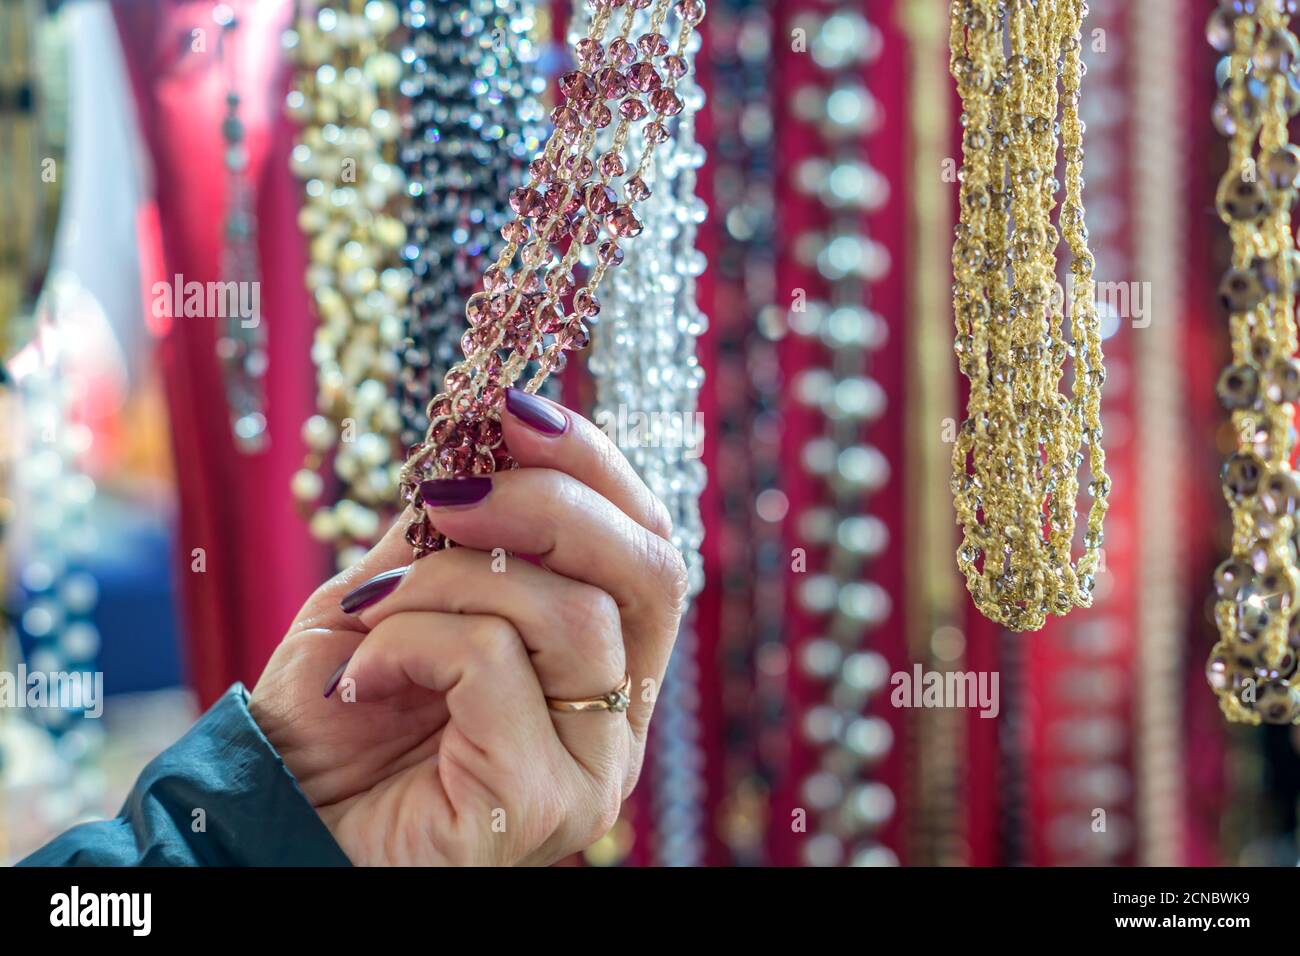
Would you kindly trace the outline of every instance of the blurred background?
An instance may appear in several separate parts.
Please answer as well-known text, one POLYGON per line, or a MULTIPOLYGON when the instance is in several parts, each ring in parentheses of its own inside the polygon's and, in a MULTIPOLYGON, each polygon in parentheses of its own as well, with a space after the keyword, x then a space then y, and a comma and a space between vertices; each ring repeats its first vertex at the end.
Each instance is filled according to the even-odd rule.
MULTIPOLYGON (((1229 254, 1213 201, 1226 153, 1211 121, 1217 57, 1203 35, 1212 0, 1093 0, 1084 31, 1085 200, 1103 301, 1107 378, 1103 414, 1113 490, 1095 604, 1032 634, 1005 633, 976 613, 955 570, 949 453, 965 400, 952 352, 951 252, 961 125, 948 69, 947 0, 709 0, 695 74, 704 96, 694 135, 708 155, 695 187, 709 209, 695 242, 708 262, 694 289, 708 325, 695 345, 701 369, 703 576, 657 713, 646 774, 615 829, 577 861, 588 865, 1294 865, 1300 765, 1294 728, 1226 726, 1203 676, 1213 638, 1210 574, 1230 545, 1217 471, 1235 443, 1213 395, 1229 346, 1215 287, 1229 254), (990 706, 900 707, 898 684, 954 671, 997 688, 990 706)), ((0 706, 0 860, 15 861, 76 821, 114 815, 138 771, 235 680, 251 686, 297 609, 316 585, 368 547, 392 518, 393 472, 418 431, 430 374, 458 343, 460 316, 528 160, 544 138, 557 75, 569 69, 570 4, 559 0, 302 0, 0 0, 0 535, 0 674, 79 672, 102 674, 102 717, 71 707, 0 706), (187 283, 226 284, 244 297, 191 302, 187 283)), ((591 414, 598 386, 579 355, 554 384, 556 398, 591 414)))

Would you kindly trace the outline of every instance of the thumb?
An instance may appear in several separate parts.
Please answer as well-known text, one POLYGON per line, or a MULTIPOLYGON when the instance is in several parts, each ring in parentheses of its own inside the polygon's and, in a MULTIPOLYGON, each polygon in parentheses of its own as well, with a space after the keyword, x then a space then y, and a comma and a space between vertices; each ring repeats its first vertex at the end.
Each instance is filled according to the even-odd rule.
MULTIPOLYGON (((405 532, 412 515, 409 508, 401 513, 379 542, 361 559, 320 586, 306 602, 294 621, 293 630, 313 628, 364 630, 354 615, 344 610, 342 604, 345 597, 381 574, 402 571, 413 561, 414 549, 405 539, 405 532)), ((393 573, 394 587, 401 574, 393 573)))

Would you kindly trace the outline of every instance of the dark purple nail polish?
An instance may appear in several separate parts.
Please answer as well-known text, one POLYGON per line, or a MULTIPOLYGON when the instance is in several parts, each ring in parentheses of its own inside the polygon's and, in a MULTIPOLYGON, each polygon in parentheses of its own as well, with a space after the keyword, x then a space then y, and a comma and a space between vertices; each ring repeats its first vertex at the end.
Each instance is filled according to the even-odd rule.
POLYGON ((508 388, 506 394, 506 408, 510 413, 528 426, 549 436, 559 436, 567 430, 569 422, 566 416, 550 403, 531 394, 515 388, 508 388))
POLYGON ((486 476, 470 476, 464 477, 426 480, 420 483, 419 492, 421 499, 428 505, 435 507, 449 507, 473 505, 483 500, 491 490, 492 484, 491 478, 486 476))
POLYGON ((337 669, 331 676, 325 687, 323 696, 327 698, 331 697, 337 688, 348 665, 351 659, 350 655, 337 669))
POLYGON ((375 576, 358 586, 343 597, 341 601, 341 608, 345 613, 354 614, 375 603, 393 591, 401 581, 410 566, 406 566, 388 571, 375 576))

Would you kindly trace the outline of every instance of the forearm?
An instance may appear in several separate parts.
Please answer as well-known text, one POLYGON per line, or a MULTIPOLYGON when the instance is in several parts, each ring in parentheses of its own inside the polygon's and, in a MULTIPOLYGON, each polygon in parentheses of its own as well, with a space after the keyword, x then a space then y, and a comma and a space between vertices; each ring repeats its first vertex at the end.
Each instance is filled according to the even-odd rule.
POLYGON ((255 865, 308 866, 350 864, 282 761, 248 712, 246 690, 237 683, 174 745, 162 753, 143 770, 117 818, 76 826, 23 860, 20 865, 42 866, 255 865))

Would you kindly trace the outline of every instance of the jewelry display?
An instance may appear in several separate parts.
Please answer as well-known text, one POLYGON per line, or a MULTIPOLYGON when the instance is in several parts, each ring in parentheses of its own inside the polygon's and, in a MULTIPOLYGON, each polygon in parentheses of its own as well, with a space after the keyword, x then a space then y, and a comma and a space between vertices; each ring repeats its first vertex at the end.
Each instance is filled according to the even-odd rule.
POLYGON ((1300 184, 1300 149, 1288 141, 1288 122, 1300 109, 1300 57, 1287 6, 1270 3, 1243 5, 1223 4, 1211 15, 1206 33, 1213 48, 1226 55, 1219 72, 1220 94, 1214 108, 1214 124, 1229 140, 1229 162, 1217 194, 1218 211, 1232 238, 1232 264, 1219 286, 1223 304, 1230 314, 1232 364, 1223 371, 1216 388, 1221 403, 1230 411, 1238 447, 1222 468, 1222 489, 1232 514, 1232 555, 1215 570, 1215 617, 1220 637, 1207 664, 1207 677, 1228 720, 1251 723, 1293 723, 1300 719, 1300 688, 1293 684, 1300 641, 1300 618, 1295 615, 1300 584, 1294 539, 1300 480, 1290 465, 1295 445, 1294 404, 1300 397, 1300 362, 1296 358, 1295 292, 1300 279, 1300 258, 1292 232, 1291 214, 1300 184))
MULTIPOLYGON (((31 644, 26 663, 29 673, 78 675, 78 679, 90 679, 95 672, 101 637, 92 617, 98 598, 98 582, 85 568, 96 544, 90 516, 95 505, 96 485, 82 467, 94 439, 90 428, 74 419, 74 405, 85 401, 84 388, 68 365, 66 317, 72 313, 79 290, 74 279, 57 275, 46 287, 37 306, 35 338, 30 347, 38 360, 29 364, 15 385, 19 420, 14 448, 13 495, 20 520, 14 546, 22 558, 18 581, 21 586, 19 627, 31 644)), ((99 721, 81 719, 88 702, 84 696, 31 711, 53 738, 59 778, 58 798, 48 801, 46 825, 67 826, 100 800, 103 782, 94 765, 102 730, 99 721)))
POLYGON ((950 67, 964 108, 959 220, 953 249, 955 348, 960 370, 970 382, 969 404, 954 445, 952 490, 963 537, 956 556, 974 602, 984 616, 1015 631, 1040 629, 1049 615, 1089 606, 1103 542, 1102 524, 1110 490, 1101 443, 1100 396, 1104 379, 1093 275, 1082 201, 1082 128, 1078 114, 1084 0, 961 0, 952 4, 950 67), (1089 460, 1091 503, 1078 564, 1072 563, 1080 466, 1089 460), (1057 293, 1056 251, 1062 234, 1073 256, 1065 295, 1057 293), (1061 185, 1055 175, 1058 150, 1064 155, 1064 197, 1059 210, 1060 230, 1052 221, 1061 185), (1067 363, 1073 372, 1069 396, 1059 389, 1067 363))
POLYGON ((402 55, 407 70, 400 89, 410 106, 403 121, 400 154, 407 181, 407 243, 402 251, 413 278, 400 377, 401 447, 417 445, 428 430, 427 406, 451 366, 459 356, 465 300, 504 244, 499 232, 509 219, 508 194, 523 184, 527 165, 540 147, 545 116, 538 98, 544 86, 530 32, 535 26, 536 5, 528 0, 459 0, 437 3, 409 0, 402 11, 408 37, 402 55))
MULTIPOLYGON (((1182 421, 1184 371, 1178 355, 1179 336, 1183 333, 1188 187, 1185 163, 1171 165, 1168 158, 1189 156, 1178 118, 1184 115, 1186 65, 1179 35, 1162 27, 1176 20, 1181 7, 1176 0, 1153 0, 1131 6, 1130 36, 1142 38, 1142 54, 1131 58, 1132 115, 1142 117, 1140 136, 1134 136, 1134 269, 1159 293, 1150 325, 1134 337, 1137 398, 1141 430, 1137 481, 1139 501, 1160 502, 1177 483, 1188 440, 1182 421)), ((1177 866, 1184 858, 1183 758, 1180 746, 1169 738, 1167 728, 1178 726, 1183 710, 1182 636, 1187 624, 1182 566, 1188 535, 1174 508, 1150 507, 1141 510, 1139 535, 1143 552, 1137 569, 1140 598, 1136 626, 1138 645, 1136 822, 1141 866, 1177 866)))
MULTIPOLYGON (((584 349, 591 340, 588 324, 602 309, 595 294, 607 271, 623 263, 626 253, 619 241, 633 239, 645 228, 634 207, 651 194, 647 181, 656 147, 670 138, 670 122, 685 106, 675 87, 691 68, 686 54, 694 28, 704 16, 703 0, 678 0, 673 7, 680 25, 673 45, 663 33, 670 6, 668 0, 654 0, 649 29, 632 43, 628 40, 638 10, 651 6, 649 0, 615 5, 615 0, 597 0, 587 36, 576 44, 577 69, 563 75, 558 86, 565 99, 550 114, 555 129, 542 154, 531 163, 529 184, 512 192, 510 202, 517 216, 501 230, 508 244, 484 275, 484 289, 469 298, 465 310, 470 328, 462 340, 465 359, 455 364, 444 379, 445 391, 429 403, 430 426, 423 443, 411 453, 402 472, 402 502, 414 502, 420 481, 435 476, 481 474, 514 466, 501 438, 500 411, 504 390, 516 382, 529 362, 538 361, 538 369, 524 387, 535 393, 547 376, 563 367, 568 349, 584 349), (644 147, 624 183, 624 202, 611 184, 629 172, 623 153, 638 121, 644 147), (574 271, 584 246, 597 245, 597 262, 580 288, 574 271), (619 115, 610 149, 591 159, 597 133, 614 122, 614 101, 619 115), (605 40, 613 19, 620 21, 613 39, 605 40)), ((406 531, 417 557, 446 547, 421 508, 406 531)))
POLYGON ((792 331, 823 345, 826 364, 805 369, 791 382, 795 399, 822 420, 822 432, 805 443, 800 460, 806 472, 824 486, 823 498, 797 515, 799 538, 823 554, 819 569, 800 575, 794 596, 806 614, 822 620, 820 634, 795 651, 803 676, 819 687, 820 702, 804 711, 801 722, 802 739, 818 753, 817 764, 801 782, 800 797, 816 815, 816 828, 803 846, 804 862, 810 865, 897 863, 892 854, 876 843, 873 835, 893 816, 895 796, 887 786, 866 777, 893 747, 893 732, 887 721, 862 711, 886 685, 890 669, 883 655, 862 647, 865 636, 887 618, 892 604, 887 590, 862 577, 865 564, 885 552, 888 534, 883 522, 863 511, 863 499, 888 482, 891 468, 880 451, 864 441, 864 430, 884 413, 885 391, 867 373, 869 354, 884 341, 885 321, 864 305, 870 285, 887 274, 889 253, 865 232, 863 216, 883 206, 889 186, 863 156, 863 138, 880 131, 882 108, 861 82, 861 69, 881 53, 881 32, 849 3, 822 14, 810 11, 796 16, 791 25, 806 29, 811 57, 819 70, 817 81, 794 91, 795 114, 825 148, 793 169, 796 186, 826 225, 795 237, 794 252, 805 268, 816 271, 828 292, 825 299, 808 299, 805 310, 791 309, 792 331))
POLYGON ((293 497, 308 514, 313 536, 335 545, 339 568, 350 566, 375 542, 393 505, 400 463, 393 452, 401 424, 396 389, 412 275, 401 258, 408 239, 400 207, 407 185, 396 152, 401 129, 398 95, 404 67, 396 52, 401 15, 391 0, 345 0, 329 3, 304 0, 284 42, 297 69, 296 83, 287 100, 288 113, 303 126, 291 156, 292 169, 304 182, 307 199, 298 222, 309 242, 310 265, 306 277, 319 322, 311 349, 317 371, 317 414, 306 420, 302 437, 310 452, 292 482, 293 497), (320 472, 328 464, 341 488, 333 505, 326 496, 326 477, 320 472))
MULTIPOLYGON (((696 171, 705 158, 694 137, 694 117, 703 105, 703 95, 691 74, 685 74, 675 88, 683 104, 675 135, 656 150, 642 177, 648 193, 642 205, 643 234, 636 255, 608 279, 600 317, 592 323, 593 340, 587 364, 596 390, 593 420, 608 432, 648 487, 667 507, 673 523, 673 543, 687 559, 689 596, 697 594, 704 581, 699 551, 703 535, 698 501, 706 476, 701 460, 703 436, 696 402, 703 378, 694 344, 707 325, 695 299, 695 280, 706 264, 695 246, 696 229, 707 209, 695 194, 696 171)), ((660 835, 660 863, 677 866, 698 865, 703 817, 700 749, 694 669, 695 636, 688 617, 680 630, 657 703, 655 799, 660 835)), ((579 12, 571 32, 577 43, 589 28, 590 12, 579 12)), ((651 29, 650 15, 644 10, 633 21, 632 32, 640 35, 651 29)), ((595 137, 598 151, 614 147, 608 127, 595 137)), ((599 263, 590 247, 577 261, 591 269, 599 263)), ((698 52, 699 35, 694 33, 684 52, 693 59, 698 52)))
MULTIPOLYGON (((953 225, 950 185, 932 175, 952 153, 952 116, 943 71, 947 56, 948 0, 922 0, 905 6, 904 22, 912 49, 909 80, 911 146, 912 252, 909 264, 910 326, 907 390, 904 412, 907 416, 909 495, 908 535, 915 557, 911 559, 915 568, 944 567, 957 546, 955 530, 947 513, 951 467, 946 448, 934 430, 956 404, 956 378, 935 372, 949 368, 947 337, 952 320, 947 293, 931 279, 946 270, 953 225)), ((967 862, 963 796, 967 783, 965 715, 952 708, 921 709, 912 713, 914 756, 908 796, 909 864, 954 865, 967 862)), ((908 596, 909 656, 928 672, 962 671, 966 636, 961 630, 962 590, 952 575, 921 572, 910 574, 908 596)))
MULTIPOLYGON (((1133 860, 1134 755, 1122 744, 1129 734, 1133 688, 1137 681, 1137 605, 1143 594, 1135 586, 1142 564, 1133 534, 1113 535, 1098 573, 1091 613, 1050 622, 1043 641, 1027 646, 1026 716, 1033 714, 1029 756, 1033 786, 1030 845, 1035 865, 1119 865, 1133 860), (1096 809, 1105 810, 1105 829, 1095 829, 1096 809)), ((1090 0, 1089 40, 1081 50, 1088 91, 1080 106, 1080 121, 1086 126, 1089 148, 1089 230, 1100 294, 1096 306, 1105 344, 1108 375, 1115 384, 1102 397, 1102 416, 1110 428, 1107 469, 1126 489, 1134 486, 1139 450, 1133 425, 1137 416, 1133 352, 1150 329, 1142 329, 1145 303, 1133 295, 1116 296, 1112 291, 1131 287, 1124 279, 1135 273, 1128 238, 1133 232, 1129 145, 1132 120, 1125 84, 1135 58, 1123 0, 1090 0)), ((1110 500, 1108 518, 1113 528, 1135 526, 1141 502, 1130 494, 1110 500)))
MULTIPOLYGON (((251 287, 260 284, 256 228, 255 191, 248 177, 248 154, 244 144, 245 128, 239 114, 241 102, 237 79, 240 73, 231 46, 239 23, 232 7, 223 3, 214 7, 213 18, 220 28, 215 55, 226 82, 226 112, 221 128, 225 147, 224 162, 227 172, 226 214, 223 232, 222 267, 223 279, 251 287)), ((261 314, 237 315, 228 316, 216 349, 223 365, 227 401, 235 444, 243 452, 255 452, 265 448, 267 424, 264 410, 267 363, 266 333, 261 314)))
MULTIPOLYGON (((688 562, 689 594, 697 594, 704 580, 698 551, 703 537, 697 500, 707 478, 701 458, 703 437, 696 401, 704 377, 695 353, 695 341, 708 325, 695 299, 695 280, 706 264, 695 246, 696 225, 704 220, 707 209, 695 194, 695 171, 704 161, 703 151, 694 140, 694 115, 703 105, 703 95, 691 76, 684 75, 675 87, 684 104, 675 137, 656 151, 644 177, 645 187, 654 191, 643 202, 644 237, 638 242, 639 254, 610 277, 599 320, 593 322, 593 340, 588 362, 596 393, 593 420, 609 432, 648 487, 667 506, 673 523, 673 542, 688 562)), ((693 57, 699 48, 697 36, 686 52, 693 57)))
POLYGON ((717 354, 711 379, 718 423, 710 440, 716 450, 714 483, 721 509, 718 549, 720 705, 726 749, 723 759, 724 790, 717 829, 734 865, 762 865, 766 860, 767 803, 782 762, 774 752, 784 740, 785 681, 759 667, 762 657, 783 654, 786 557, 780 533, 789 502, 781 490, 780 420, 781 378, 776 342, 786 314, 774 306, 776 229, 773 117, 769 89, 773 23, 761 0, 724 0, 711 10, 711 160, 715 206, 728 212, 719 222, 717 259, 713 269, 715 313, 710 322, 717 354))

